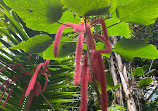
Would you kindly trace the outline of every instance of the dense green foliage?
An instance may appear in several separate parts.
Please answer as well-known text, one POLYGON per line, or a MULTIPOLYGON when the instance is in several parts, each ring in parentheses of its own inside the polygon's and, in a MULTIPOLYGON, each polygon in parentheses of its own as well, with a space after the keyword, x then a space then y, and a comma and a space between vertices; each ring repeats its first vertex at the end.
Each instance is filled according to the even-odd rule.
MULTIPOLYGON (((58 29, 60 25, 66 22, 69 22, 77 24, 81 22, 81 19, 88 19, 92 20, 100 17, 104 18, 106 23, 108 34, 111 38, 113 48, 111 54, 103 54, 105 61, 105 66, 107 70, 107 89, 109 92, 109 111, 127 110, 127 102, 125 102, 124 108, 113 103, 116 99, 115 92, 122 84, 121 82, 115 85, 112 79, 110 67, 111 58, 114 54, 120 54, 123 60, 124 65, 130 64, 128 72, 131 74, 128 79, 138 83, 136 84, 132 83, 133 87, 135 84, 139 91, 146 92, 145 87, 150 85, 154 80, 152 75, 156 69, 158 63, 154 61, 155 65, 149 61, 151 60, 158 59, 157 40, 158 31, 157 30, 158 4, 158 0, 79 0, 31 0, 0 0, 0 46, 1 44, 0 53, 0 68, 7 66, 10 64, 22 63, 25 69, 29 71, 33 74, 34 72, 34 67, 38 64, 45 61, 45 59, 51 60, 49 67, 51 77, 48 76, 49 80, 46 91, 42 93, 45 96, 39 95, 38 97, 34 97, 31 106, 29 110, 40 110, 45 111, 52 110, 51 105, 55 110, 66 111, 64 110, 73 111, 78 110, 79 106, 79 99, 80 87, 74 86, 72 82, 74 73, 74 58, 78 33, 72 32, 72 29, 65 29, 61 41, 59 53, 59 57, 54 57, 53 51, 53 42, 58 29), (112 42, 113 38, 117 38, 119 40, 116 44, 112 42), (32 53, 31 58, 28 57, 29 53, 32 53)), ((5 111, 19 111, 26 108, 27 98, 25 100, 22 106, 18 106, 18 102, 23 91, 25 84, 21 78, 14 84, 11 85, 14 86, 13 92, 8 102, 3 109, 0 105, 0 110, 5 111)), ((100 109, 95 87, 92 82, 89 85, 89 94, 88 111, 95 111, 100 109)), ((20 74, 18 69, 14 71, 9 68, 0 73, 0 85, 7 79, 16 77, 20 74)), ((149 98, 138 98, 143 95, 137 95, 135 88, 132 93, 134 99, 138 99, 142 106, 136 104, 138 109, 143 109, 143 105, 149 98)), ((102 34, 100 25, 95 25, 91 27, 91 31, 95 34, 102 34)), ((105 45, 97 40, 96 41, 96 49, 104 49, 105 45)), ((149 110, 152 107, 155 111, 156 102, 147 104, 149 110)), ((42 75, 38 75, 38 79, 43 86, 45 81, 42 75)), ((8 91, 0 102, 1 106, 7 97, 8 91)), ((84 43, 84 53, 88 50, 84 43)), ((0 94, 1 95, 4 89, 2 87, 0 94)), ((30 75, 28 79, 32 79, 30 75)), ((117 72, 119 70, 117 66, 117 72)), ((123 101, 126 101, 125 97, 123 101)), ((118 80, 121 81, 120 77, 118 80)), ((100 92, 100 87, 98 89, 100 92)))

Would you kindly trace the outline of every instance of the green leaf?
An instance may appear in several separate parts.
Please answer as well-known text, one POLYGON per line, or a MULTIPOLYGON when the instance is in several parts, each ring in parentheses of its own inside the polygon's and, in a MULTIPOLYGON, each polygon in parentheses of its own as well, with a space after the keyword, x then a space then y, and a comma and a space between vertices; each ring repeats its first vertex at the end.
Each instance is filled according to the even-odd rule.
POLYGON ((9 31, 4 28, 1 28, 0 26, 0 32, 2 32, 14 45, 18 45, 16 44, 18 43, 16 39, 15 39, 10 35, 9 31))
POLYGON ((62 11, 63 6, 60 1, 61 0, 45 0, 47 1, 39 0, 32 0, 34 1, 26 0, 4 0, 5 3, 15 11, 26 24, 27 27, 32 29, 35 30, 40 31, 44 31, 49 33, 52 34, 56 33, 61 24, 57 23, 57 21, 61 22, 62 23, 68 22, 75 23, 79 23, 80 21, 80 17, 75 15, 74 13, 68 11, 64 12, 63 13, 63 9, 62 11))
POLYGON ((60 42, 59 50, 58 57, 54 57, 53 50, 53 45, 52 45, 47 49, 43 52, 43 57, 44 59, 55 60, 60 60, 63 59, 61 60, 65 59, 63 60, 70 59, 70 57, 66 57, 69 55, 75 52, 76 48, 76 43, 70 42, 67 41, 72 41, 72 39, 67 37, 62 37, 61 41, 60 42))
POLYGON ((42 52, 48 48, 52 43, 52 39, 47 35, 37 35, 33 37, 26 41, 23 41, 19 44, 13 47, 10 47, 10 49, 15 49, 13 50, 21 49, 25 51, 26 53, 30 53, 30 52, 34 53, 38 53, 42 52))
POLYGON ((64 57, 69 55, 75 52, 76 48, 76 43, 74 42, 70 43, 72 42, 68 43, 70 42, 66 43, 66 41, 72 41, 72 39, 67 37, 63 37, 60 42, 60 50, 58 54, 59 57, 64 57), (62 44, 62 42, 63 42, 63 43, 62 44))
POLYGON ((142 67, 137 67, 134 72, 132 72, 131 76, 135 76, 138 77, 144 75, 144 71, 142 67))
POLYGON ((112 77, 110 73, 106 73, 107 86, 107 91, 111 89, 113 86, 113 81, 112 77))
POLYGON ((143 79, 141 80, 137 83, 139 87, 150 85, 150 83, 154 80, 151 78, 145 78, 147 79, 143 79))
POLYGON ((149 103, 143 105, 143 111, 157 111, 157 102, 155 101, 153 101, 149 103))
POLYGON ((112 17, 117 18, 116 9, 117 6, 122 5, 128 4, 131 0, 110 0, 111 5, 109 11, 112 17))
MULTIPOLYGON (((101 42, 97 42, 96 45, 96 50, 106 49, 106 48, 105 44, 101 42)), ((102 54, 102 56, 110 57, 111 53, 106 53, 108 54, 102 54)))
POLYGON ((61 67, 67 69, 73 69, 67 65, 58 65, 61 67))
POLYGON ((120 87, 122 84, 118 84, 114 86, 113 87, 114 90, 120 87))
POLYGON ((5 3, 10 7, 17 12, 17 13, 24 21, 25 23, 30 22, 34 23, 35 22, 39 24, 46 23, 52 23, 57 21, 61 18, 62 14, 62 9, 63 5, 61 4, 60 0, 45 0, 47 1, 39 0, 4 0, 5 3))
POLYGON ((106 12, 108 9, 110 5, 110 4, 109 0, 62 0, 62 3, 67 7, 74 11, 76 13, 82 16, 98 15, 105 13, 106 13, 106 12))
POLYGON ((108 108, 108 111, 124 111, 127 110, 123 107, 118 105, 118 104, 114 104, 108 108))
POLYGON ((11 23, 9 26, 7 25, 8 23, 4 23, 2 22, 4 26, 5 27, 9 27, 9 30, 11 27, 11 30, 14 26, 14 28, 19 35, 20 35, 23 40, 26 40, 30 38, 28 36, 23 29, 22 25, 18 24, 20 23, 16 21, 11 14, 11 12, 7 10, 0 4, 1 9, 0 9, 2 13, 6 16, 9 21, 9 23, 11 23))
POLYGON ((128 4, 124 5, 119 5, 117 8, 117 15, 121 21, 127 22, 131 22, 140 24, 147 25, 154 23, 158 16, 158 0, 131 0, 128 4))
POLYGON ((78 99, 55 99, 48 101, 51 103, 57 103, 66 102, 64 103, 69 102, 74 102, 78 99))
POLYGON ((135 57, 137 57, 149 59, 157 59, 158 57, 158 51, 156 47, 154 45, 150 44, 143 43, 142 41, 133 39, 122 39, 118 41, 115 45, 113 50, 114 52, 119 54, 123 56, 126 60, 130 60, 134 58, 135 57))
POLYGON ((127 4, 132 0, 116 0, 117 5, 123 5, 127 4))
POLYGON ((128 25, 126 25, 128 24, 124 22, 120 22, 120 20, 116 18, 110 18, 112 19, 108 19, 105 21, 107 26, 108 27, 110 28, 107 28, 108 35, 111 36, 122 36, 126 38, 129 38, 129 34, 130 30, 128 25))
MULTIPOLYGON (((54 22, 56 23, 51 24, 41 23, 43 24, 38 24, 38 22, 36 23, 29 22, 31 23, 27 22, 30 24, 27 25, 26 23, 27 27, 33 28, 32 29, 34 30, 43 31, 47 32, 51 34, 55 34, 61 25, 61 24, 54 22)), ((73 12, 65 11, 67 12, 63 12, 61 19, 58 21, 61 23, 69 22, 77 24, 80 23, 81 18, 77 15, 76 16, 73 12)), ((65 29, 64 32, 70 32, 70 29, 65 29)))

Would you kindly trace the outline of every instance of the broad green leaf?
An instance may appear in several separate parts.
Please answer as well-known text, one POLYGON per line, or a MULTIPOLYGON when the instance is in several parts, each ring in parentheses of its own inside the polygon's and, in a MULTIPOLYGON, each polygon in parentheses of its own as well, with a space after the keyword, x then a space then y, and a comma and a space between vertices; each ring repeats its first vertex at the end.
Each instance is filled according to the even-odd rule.
MULTIPOLYGON (((68 57, 54 57, 53 50, 53 44, 51 45, 40 55, 44 58, 42 59, 55 60, 60 63, 62 59, 63 60, 68 60, 72 58, 68 57)), ((60 52, 60 49, 59 50, 60 52)))
POLYGON ((116 9, 117 6, 122 5, 128 4, 131 0, 110 0, 111 5, 109 11, 112 17, 117 18, 116 9))
POLYGON ((19 44, 13 47, 10 47, 10 49, 15 49, 13 50, 21 49, 25 51, 27 53, 31 53, 29 52, 36 53, 40 53, 47 49, 52 43, 52 39, 47 35, 37 35, 33 37, 26 41, 23 41, 19 44))
POLYGON ((110 7, 110 3, 109 0, 62 0, 62 3, 67 7, 72 10, 76 13, 80 15, 81 16, 87 16, 94 15, 98 15, 106 13, 109 7, 110 7))
MULTIPOLYGON (((49 32, 47 33, 55 34, 60 26, 62 25, 56 22, 52 24, 46 24, 42 23, 44 24, 33 23, 33 25, 30 21, 29 25, 30 23, 30 26, 26 24, 27 26, 28 27, 29 27, 35 30, 49 32)), ((73 12, 65 11, 67 12, 63 12, 61 19, 58 21, 61 23, 69 22, 77 24, 80 23, 81 18, 77 15, 76 16, 73 12)), ((64 32, 70 32, 70 29, 65 29, 64 32)))
POLYGON ((71 58, 67 57, 69 55, 75 52, 76 48, 76 43, 70 42, 68 41, 72 41, 72 39, 67 37, 62 37, 61 41, 60 42, 59 50, 58 57, 54 57, 53 50, 53 45, 50 46, 47 50, 43 52, 43 57, 44 59, 55 60, 60 60, 63 59, 61 60, 65 59, 63 60, 69 59, 71 58))
POLYGON ((116 18, 110 18, 112 19, 108 19, 105 21, 108 28, 109 27, 108 29, 107 27, 108 35, 111 36, 122 36, 126 38, 129 38, 129 34, 130 30, 128 25, 126 25, 128 24, 124 22, 120 22, 120 20, 116 18))
POLYGON ((131 76, 135 76, 138 77, 144 75, 144 71, 142 67, 138 67, 133 71, 135 72, 132 72, 131 76))
POLYGON ((117 8, 117 14, 120 20, 126 22, 131 22, 140 24, 147 25, 154 23, 158 16, 158 0, 131 0, 128 4, 124 5, 119 5, 117 8))
MULTIPOLYGON (((101 42, 97 42, 96 45, 96 50, 106 49, 106 48, 105 44, 101 42)), ((108 54, 102 54, 103 56, 110 57, 111 53, 106 53, 108 54)), ((87 48, 86 47, 86 49, 87 49, 87 48)))
POLYGON ((57 21, 61 18, 62 14, 62 9, 63 5, 61 4, 60 0, 45 0, 47 1, 41 0, 4 0, 5 3, 10 7, 17 12, 17 13, 24 21, 25 23, 30 22, 34 23, 35 22, 39 24, 47 24, 52 23, 57 21))
POLYGON ((147 79, 143 79, 141 80, 137 83, 139 87, 150 85, 150 83, 154 80, 151 78, 145 78, 147 79))
POLYGON ((74 23, 78 23, 80 22, 80 18, 79 16, 75 16, 73 12, 68 12, 70 11, 63 12, 62 9, 63 5, 60 2, 60 0, 49 0, 45 1, 41 0, 4 0, 6 4, 14 10, 26 24, 27 27, 32 29, 35 30, 40 31, 44 31, 49 33, 52 34, 56 33, 61 24, 57 23, 57 21, 61 22, 62 23, 69 22, 74 23))
POLYGON ((73 42, 72 43, 68 41, 71 41, 72 41, 72 39, 67 37, 63 37, 60 42, 60 52, 59 50, 58 56, 61 57, 67 56, 75 52, 76 48, 76 44, 77 43, 73 42), (67 44, 66 41, 67 41, 69 42, 67 44))
POLYGON ((116 0, 117 6, 119 5, 123 5, 127 4, 132 0, 116 0))
POLYGON ((119 54, 125 58, 126 60, 130 60, 134 58, 135 57, 137 57, 149 59, 157 59, 158 57, 158 51, 156 47, 154 45, 150 44, 143 43, 142 41, 133 39, 122 39, 118 41, 115 45, 113 50, 114 52, 119 54))

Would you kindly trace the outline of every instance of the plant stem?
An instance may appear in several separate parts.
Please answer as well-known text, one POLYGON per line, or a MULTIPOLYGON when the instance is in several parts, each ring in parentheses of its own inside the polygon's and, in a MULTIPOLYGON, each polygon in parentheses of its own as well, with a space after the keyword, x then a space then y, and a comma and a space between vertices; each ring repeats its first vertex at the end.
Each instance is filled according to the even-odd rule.
POLYGON ((150 73, 154 60, 152 60, 149 68, 149 71, 150 73))
POLYGON ((41 95, 51 108, 53 110, 51 111, 55 111, 55 110, 46 98, 42 93, 40 93, 41 95))
POLYGON ((58 20, 57 23, 64 25, 65 25, 72 28, 73 29, 75 28, 71 26, 60 22, 58 20))

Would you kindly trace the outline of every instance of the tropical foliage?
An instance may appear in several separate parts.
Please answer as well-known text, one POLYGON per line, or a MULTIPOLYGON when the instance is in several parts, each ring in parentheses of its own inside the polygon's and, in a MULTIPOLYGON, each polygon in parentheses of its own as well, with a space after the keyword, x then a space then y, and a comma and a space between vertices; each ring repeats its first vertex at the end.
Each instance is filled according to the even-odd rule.
POLYGON ((66 110, 70 111, 79 110, 79 105, 81 111, 86 111, 84 110, 92 111, 101 110, 106 111, 107 106, 109 103, 109 111, 129 110, 130 111, 142 110, 146 111, 147 109, 156 111, 156 100, 150 103, 149 100, 155 93, 157 89, 157 77, 155 73, 157 73, 156 63, 158 56, 157 43, 155 43, 157 34, 158 1, 156 0, 71 0, 0 0, 0 69, 0 90, 0 103, 1 105, 0 110, 5 111, 34 110, 66 110), (147 94, 149 86, 155 88, 150 95, 147 94), (106 71, 106 81, 104 79, 105 73, 106 71), (88 73, 90 74, 88 77, 84 76, 88 73), (73 83, 79 85, 74 87, 73 83), (32 92, 25 94, 28 90, 32 92), (81 97, 81 106, 79 101, 81 97), (83 75, 75 75, 78 73, 83 75), (91 75, 91 83, 89 79, 91 75), (107 86, 102 85, 107 83, 107 86), (80 82, 81 84, 81 92, 80 89, 80 82), (82 55, 87 55, 83 57, 82 55))

